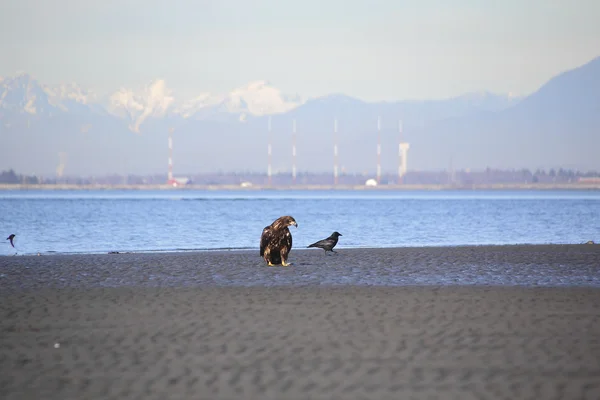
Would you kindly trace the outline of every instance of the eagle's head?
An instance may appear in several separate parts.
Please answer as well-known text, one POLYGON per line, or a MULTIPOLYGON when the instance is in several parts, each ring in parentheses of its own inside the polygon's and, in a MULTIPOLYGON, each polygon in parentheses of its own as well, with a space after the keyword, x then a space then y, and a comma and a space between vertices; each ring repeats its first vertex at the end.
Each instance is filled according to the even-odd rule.
POLYGON ((333 232, 331 236, 333 237, 337 237, 336 238, 340 236, 344 236, 342 234, 336 231, 334 232, 333 232))
POLYGON ((282 216, 275 221, 274 225, 276 225, 281 228, 286 227, 293 225, 298 228, 298 224, 292 216, 282 216))

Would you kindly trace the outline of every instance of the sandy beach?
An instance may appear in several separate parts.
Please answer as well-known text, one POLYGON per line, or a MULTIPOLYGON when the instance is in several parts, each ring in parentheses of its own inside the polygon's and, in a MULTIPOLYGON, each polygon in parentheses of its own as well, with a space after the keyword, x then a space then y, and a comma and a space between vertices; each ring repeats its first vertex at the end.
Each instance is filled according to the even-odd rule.
POLYGON ((600 391, 600 245, 547 245, 539 246, 472 246, 440 248, 340 249, 338 255, 326 255, 320 250, 291 250, 292 267, 264 268, 257 251, 215 251, 198 253, 63 255, 0 257, 0 392, 5 399, 348 399, 506 399, 599 399, 600 391))

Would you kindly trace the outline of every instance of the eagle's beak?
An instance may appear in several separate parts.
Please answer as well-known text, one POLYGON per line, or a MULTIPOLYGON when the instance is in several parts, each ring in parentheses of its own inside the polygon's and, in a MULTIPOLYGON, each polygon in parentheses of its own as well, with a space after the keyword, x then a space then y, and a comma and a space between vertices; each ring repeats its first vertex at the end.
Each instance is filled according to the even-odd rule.
POLYGON ((292 224, 296 227, 298 227, 297 221, 296 223, 295 220, 292 224))

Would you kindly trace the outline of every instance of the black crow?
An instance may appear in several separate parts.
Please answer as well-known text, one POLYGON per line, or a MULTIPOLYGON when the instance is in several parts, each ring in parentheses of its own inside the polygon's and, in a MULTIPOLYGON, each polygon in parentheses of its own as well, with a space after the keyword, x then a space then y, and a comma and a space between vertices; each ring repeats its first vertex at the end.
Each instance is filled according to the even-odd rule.
POLYGON ((332 249, 336 246, 336 245, 338 241, 338 237, 343 235, 336 231, 335 231, 327 238, 316 242, 306 247, 309 248, 313 247, 320 248, 321 248, 325 250, 325 252, 330 251, 333 253, 338 253, 332 249))
POLYGON ((11 234, 6 240, 9 240, 11 245, 14 248, 15 247, 13 242, 13 238, 14 239, 16 235, 15 234, 11 234))

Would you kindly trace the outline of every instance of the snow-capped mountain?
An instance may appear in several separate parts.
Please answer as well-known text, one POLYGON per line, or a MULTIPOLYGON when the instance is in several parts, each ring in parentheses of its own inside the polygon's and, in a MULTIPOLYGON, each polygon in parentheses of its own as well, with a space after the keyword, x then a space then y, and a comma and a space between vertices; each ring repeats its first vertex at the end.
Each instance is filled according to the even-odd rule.
POLYGON ((264 170, 268 125, 272 126, 273 165, 280 169, 289 164, 293 125, 298 127, 298 171, 325 171, 331 168, 331 134, 337 117, 340 146, 339 162, 350 171, 373 171, 378 117, 381 119, 382 168, 393 172, 397 167, 398 120, 402 121, 402 139, 410 143, 409 168, 424 170, 455 168, 577 168, 583 170, 600 168, 597 150, 600 146, 600 57, 581 66, 556 76, 533 93, 522 98, 506 95, 481 92, 446 99, 386 102, 368 102, 344 95, 331 95, 305 101, 285 95, 264 81, 248 84, 223 95, 200 94, 189 101, 182 101, 168 89, 164 81, 156 81, 139 91, 122 89, 107 97, 103 113, 89 112, 92 106, 104 104, 80 88, 64 85, 61 90, 42 85, 26 74, 4 78, 0 83, 0 170, 12 168, 25 173, 55 174, 56 165, 63 165, 62 153, 69 155, 65 174, 135 174, 164 173, 167 167, 167 133, 171 127, 177 131, 173 152, 177 171, 264 170), (137 130, 144 134, 134 135, 130 130, 137 130), (247 123, 233 123, 246 118, 247 123), (276 113, 271 119, 264 116, 276 113))
POLYGON ((75 83, 52 85, 42 85, 33 77, 26 73, 19 73, 14 76, 0 79, 0 109, 35 116, 40 116, 44 115, 51 116, 61 112, 103 112, 102 108, 96 103, 97 97, 94 93, 82 88, 75 83))
POLYGON ((51 114, 54 110, 54 106, 50 104, 47 93, 41 85, 34 79, 30 75, 23 72, 19 72, 14 77, 6 77, 0 81, 0 109, 20 113, 26 113, 32 115, 40 115, 51 114))
POLYGON ((133 90, 129 88, 122 88, 104 98, 74 83, 54 85, 43 85, 27 73, 19 73, 12 77, 0 78, 0 108, 8 111, 33 115, 67 113, 93 112, 97 114, 108 113, 127 121, 130 130, 139 133, 143 124, 150 118, 160 118, 168 116, 199 120, 216 118, 221 115, 244 121, 250 116, 284 113, 305 103, 299 95, 290 96, 283 93, 266 81, 256 81, 235 89, 227 94, 202 93, 189 100, 176 99, 172 91, 162 79, 155 80, 140 90, 133 90))
POLYGON ((140 133, 140 127, 145 120, 149 117, 162 117, 166 115, 175 100, 170 89, 166 85, 165 80, 156 80, 147 85, 142 91, 137 93, 128 89, 122 88, 110 96, 108 106, 108 111, 113 114, 129 120, 129 128, 136 133, 140 133))
POLYGON ((173 96, 173 92, 168 88, 164 80, 156 80, 138 92, 123 88, 111 95, 108 101, 107 109, 111 114, 130 120, 130 130, 139 133, 142 123, 150 117, 163 117, 167 115, 174 115, 184 118, 203 119, 223 113, 234 116, 238 119, 244 121, 249 115, 258 116, 286 112, 304 103, 299 96, 288 96, 265 81, 257 81, 238 88, 227 94, 220 94, 202 93, 188 101, 180 101, 173 96))
POLYGON ((224 100, 220 96, 216 96, 210 93, 202 93, 190 100, 186 101, 179 105, 174 109, 174 113, 183 117, 184 118, 189 118, 194 116, 201 112, 213 107, 217 105, 224 100))
POLYGON ((70 83, 55 85, 48 85, 44 86, 44 90, 48 96, 50 104, 64 111, 76 111, 82 107, 87 108, 92 107, 98 102, 98 96, 94 93, 84 88, 73 82, 74 83, 70 83))
MULTIPOLYGON (((178 99, 163 79, 155 80, 139 90, 124 87, 102 98, 75 83, 55 85, 43 85, 26 73, 20 73, 12 77, 6 77, 0 80, 0 108, 6 111, 30 115, 45 115, 68 114, 89 119, 90 113, 98 115, 109 114, 126 123, 129 130, 138 133, 144 131, 143 125, 153 119, 178 118, 184 120, 245 121, 250 117, 260 117, 266 115, 282 114, 301 108, 306 112, 315 107, 325 110, 330 108, 329 103, 333 102, 335 107, 348 101, 355 103, 357 107, 367 104, 363 101, 343 95, 331 95, 306 101, 298 95, 287 95, 267 81, 261 80, 252 82, 237 88, 226 94, 216 94, 204 92, 188 100, 178 99)), ((499 95, 486 92, 477 92, 446 100, 434 100, 416 103, 411 101, 387 103, 386 107, 403 110, 402 114, 421 113, 420 108, 424 107, 435 111, 436 118, 441 118, 461 115, 470 110, 474 112, 481 110, 497 111, 512 105, 519 100, 506 95, 499 95)))
POLYGON ((305 103, 299 95, 292 96, 286 95, 266 81, 256 81, 235 89, 227 95, 213 95, 209 93, 205 93, 189 101, 185 102, 174 111, 185 118, 196 117, 203 117, 210 114, 226 113, 238 116, 239 120, 244 121, 249 115, 258 116, 285 113, 305 103))
POLYGON ((244 86, 236 89, 229 94, 225 100, 221 103, 221 107, 232 113, 246 113, 258 116, 283 113, 291 110, 304 103, 299 95, 293 96, 286 95, 266 81, 256 81, 244 86))

